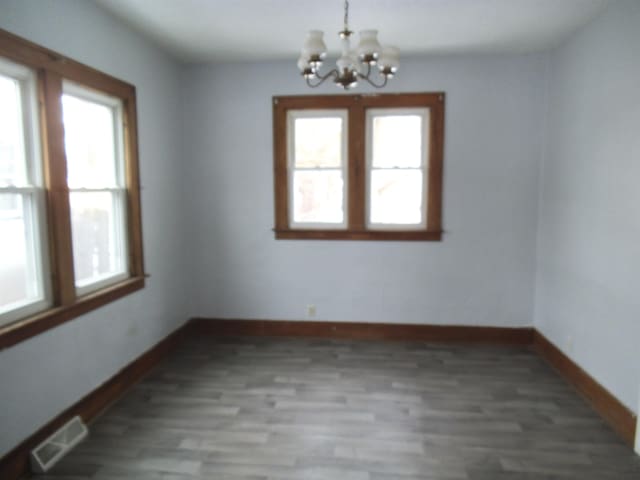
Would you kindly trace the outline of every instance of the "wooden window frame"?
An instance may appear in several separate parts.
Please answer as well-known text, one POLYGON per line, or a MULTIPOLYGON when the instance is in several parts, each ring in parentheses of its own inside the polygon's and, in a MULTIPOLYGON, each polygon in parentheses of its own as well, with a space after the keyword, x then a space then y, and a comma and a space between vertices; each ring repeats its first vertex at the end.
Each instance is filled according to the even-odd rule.
POLYGON ((420 93, 349 95, 278 96, 273 97, 274 166, 275 228, 275 239, 363 240, 442 241, 442 196, 445 92, 420 93), (425 229, 371 229, 366 226, 366 193, 367 171, 365 155, 366 141, 366 111, 370 109, 400 108, 426 108, 430 110, 428 163, 425 196, 427 220, 425 229), (289 218, 288 157, 287 124, 287 111, 292 110, 327 110, 344 109, 348 111, 347 139, 348 163, 347 193, 348 197, 347 217, 348 224, 346 229, 305 229, 291 228, 289 218))
POLYGON ((145 269, 144 271, 138 150, 136 92, 134 86, 58 53, 45 48, 4 30, 0 29, 0 56, 36 71, 38 87, 38 100, 46 208, 46 219, 48 245, 44 246, 48 251, 51 280, 51 307, 28 317, 0 326, 0 349, 6 348, 145 287, 145 269), (77 296, 74 275, 69 197, 64 141, 61 99, 64 79, 104 94, 119 98, 123 104, 124 159, 125 167, 127 233, 129 277, 82 296, 77 296))

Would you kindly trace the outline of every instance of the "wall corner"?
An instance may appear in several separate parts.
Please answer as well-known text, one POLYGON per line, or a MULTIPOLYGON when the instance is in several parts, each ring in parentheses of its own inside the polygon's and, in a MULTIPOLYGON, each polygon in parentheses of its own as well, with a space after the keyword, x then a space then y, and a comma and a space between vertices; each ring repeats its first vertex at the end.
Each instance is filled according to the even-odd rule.
POLYGON ((635 453, 640 456, 640 388, 639 386, 638 393, 638 407, 636 411, 636 427, 634 447, 635 453))

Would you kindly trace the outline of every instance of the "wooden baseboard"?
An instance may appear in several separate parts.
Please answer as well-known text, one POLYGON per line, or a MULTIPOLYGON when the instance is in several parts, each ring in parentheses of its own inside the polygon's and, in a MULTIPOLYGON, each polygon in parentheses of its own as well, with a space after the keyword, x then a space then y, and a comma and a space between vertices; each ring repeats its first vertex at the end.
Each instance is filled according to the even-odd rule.
POLYGON ((523 328, 433 325, 366 323, 344 322, 252 320, 251 320, 193 318, 190 326, 197 332, 222 336, 272 336, 313 337, 370 340, 418 341, 460 343, 504 344, 509 345, 530 345, 533 340, 533 328, 523 328))
POLYGON ((606 422, 620 435, 625 442, 633 448, 637 421, 636 415, 624 405, 612 394, 567 356, 541 333, 536 330, 533 336, 533 349, 555 369, 559 372, 562 377, 577 389, 577 390, 606 422))
POLYGON ((74 416, 79 415, 85 422, 89 422, 122 396, 126 391, 142 379, 150 370, 167 356, 180 342, 188 330, 188 324, 185 324, 121 370, 103 384, 60 414, 0 459, 0 478, 4 480, 16 480, 29 473, 29 454, 32 449, 44 440, 74 416))

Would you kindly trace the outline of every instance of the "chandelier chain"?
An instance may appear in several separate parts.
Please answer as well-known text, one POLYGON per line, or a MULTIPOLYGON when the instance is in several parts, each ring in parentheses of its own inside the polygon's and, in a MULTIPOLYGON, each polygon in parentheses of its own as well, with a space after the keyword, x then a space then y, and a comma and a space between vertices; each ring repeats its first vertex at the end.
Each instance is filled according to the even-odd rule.
POLYGON ((349 4, 348 0, 345 0, 344 7, 344 31, 348 31, 348 20, 349 8, 349 4))

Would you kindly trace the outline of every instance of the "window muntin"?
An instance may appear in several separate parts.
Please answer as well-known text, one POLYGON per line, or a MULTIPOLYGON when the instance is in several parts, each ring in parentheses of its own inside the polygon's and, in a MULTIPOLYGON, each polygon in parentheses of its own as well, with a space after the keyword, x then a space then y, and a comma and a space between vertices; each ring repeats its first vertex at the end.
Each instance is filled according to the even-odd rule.
POLYGON ((347 110, 290 110, 288 114, 288 184, 290 203, 290 228, 320 229, 345 228, 347 224, 348 199, 347 194, 347 110))
POLYGON ((41 153, 39 137, 35 72, 0 57, 0 233, 0 322, 0 326, 44 309, 51 304, 46 243, 46 231, 41 153))
POLYGON ((430 110, 426 108, 410 109, 382 108, 366 109, 367 216, 367 226, 371 229, 425 229, 427 224, 426 200, 429 129, 430 110))
POLYGON ((123 109, 121 100, 97 93, 69 82, 65 82, 63 88, 64 93, 62 98, 67 168, 67 181, 69 185, 74 269, 77 294, 82 295, 128 277, 126 221, 126 191, 124 179, 123 109))

